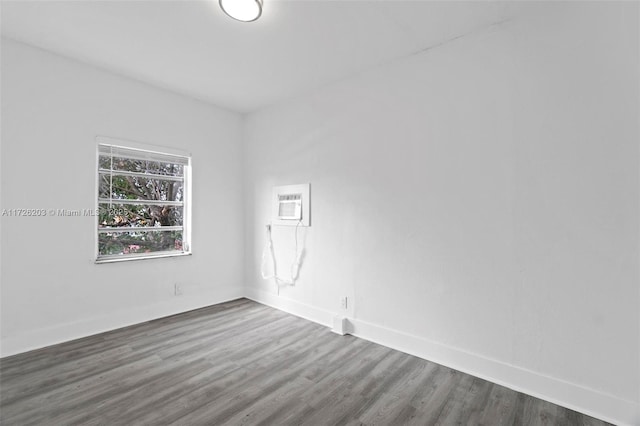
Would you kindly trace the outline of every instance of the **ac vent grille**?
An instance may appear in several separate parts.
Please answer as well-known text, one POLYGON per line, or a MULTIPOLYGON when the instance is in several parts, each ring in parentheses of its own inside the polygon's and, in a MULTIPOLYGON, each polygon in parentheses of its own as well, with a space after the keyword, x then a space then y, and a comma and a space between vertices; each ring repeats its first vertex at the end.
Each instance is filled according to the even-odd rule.
POLYGON ((284 194, 282 195, 278 195, 279 201, 293 201, 300 200, 301 198, 301 194, 284 194))

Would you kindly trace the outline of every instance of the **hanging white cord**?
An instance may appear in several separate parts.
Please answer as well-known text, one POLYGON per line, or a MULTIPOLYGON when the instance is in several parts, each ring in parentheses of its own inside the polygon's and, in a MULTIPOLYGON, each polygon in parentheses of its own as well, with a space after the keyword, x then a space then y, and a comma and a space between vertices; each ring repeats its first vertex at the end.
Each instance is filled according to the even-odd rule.
POLYGON ((273 253, 273 247, 271 235, 271 224, 266 225, 266 245, 264 249, 262 254, 261 273, 263 279, 268 280, 276 277, 275 265, 273 253), (272 263, 273 274, 268 276, 265 272, 266 260, 267 255, 267 251, 269 251, 271 255, 272 263))
POLYGON ((276 262, 271 232, 271 225, 266 225, 266 245, 263 251, 262 255, 261 274, 263 279, 275 279, 278 293, 279 295, 280 285, 294 285, 298 277, 304 249, 299 251, 298 246, 298 228, 302 222, 301 220, 296 224, 295 233, 295 258, 290 269, 290 278, 284 278, 278 275, 276 262), (269 275, 265 272, 266 266, 267 251, 269 251, 272 262, 273 273, 269 275))
POLYGON ((293 285, 295 281, 298 277, 299 270, 302 254, 302 250, 299 254, 298 249, 298 229, 302 221, 303 220, 299 220, 295 228, 295 257, 294 261, 291 266, 290 270, 291 276, 291 285, 293 285))

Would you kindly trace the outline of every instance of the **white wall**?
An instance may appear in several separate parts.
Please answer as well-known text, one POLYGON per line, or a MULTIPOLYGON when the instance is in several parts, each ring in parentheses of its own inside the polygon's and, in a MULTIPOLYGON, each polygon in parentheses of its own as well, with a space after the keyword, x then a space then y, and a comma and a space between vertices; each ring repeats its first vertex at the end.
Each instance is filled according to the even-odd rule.
POLYGON ((92 209, 95 203, 95 137, 99 135, 126 139, 191 151, 193 158, 193 256, 98 265, 94 264, 95 217, 2 217, 1 314, 2 356, 235 298, 242 295, 243 224, 236 211, 241 211, 241 175, 240 116, 187 98, 130 80, 12 41, 2 39, 2 117, 1 186, 2 208, 92 209), (178 298, 172 294, 175 281, 182 285, 184 294, 178 298))
MULTIPOLYGON (((350 296, 352 303, 345 313, 352 321, 356 334, 476 374, 578 410, 623 424, 640 424, 639 228, 639 116, 638 3, 599 3, 537 4, 519 18, 357 76, 305 96, 247 116, 245 125, 246 261, 247 293, 253 298, 327 324, 339 310, 339 297, 350 296), (275 297, 275 285, 260 279, 259 267, 264 241, 264 224, 269 221, 271 186, 306 182, 312 185, 312 227, 303 231, 307 253, 298 284, 275 297)), ((293 228, 274 229, 278 262, 284 265, 292 258, 293 228)))

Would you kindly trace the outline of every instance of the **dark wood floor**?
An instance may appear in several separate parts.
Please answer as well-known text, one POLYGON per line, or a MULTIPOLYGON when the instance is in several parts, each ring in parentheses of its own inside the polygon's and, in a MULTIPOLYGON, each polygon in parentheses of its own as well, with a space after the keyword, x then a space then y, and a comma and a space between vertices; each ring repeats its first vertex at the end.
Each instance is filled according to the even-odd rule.
POLYGON ((230 302, 6 358, 0 360, 0 418, 2 425, 241 425, 245 424, 260 425, 375 425, 602 425, 606 423, 451 369, 355 337, 336 335, 324 327, 245 299, 230 302))

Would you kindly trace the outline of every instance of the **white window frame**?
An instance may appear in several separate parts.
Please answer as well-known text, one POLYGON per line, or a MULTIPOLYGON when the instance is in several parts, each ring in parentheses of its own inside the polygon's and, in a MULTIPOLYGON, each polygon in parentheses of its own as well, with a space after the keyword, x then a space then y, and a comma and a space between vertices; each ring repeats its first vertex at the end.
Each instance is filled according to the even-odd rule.
MULTIPOLYGON (((95 197, 95 214, 96 218, 94 222, 95 246, 95 263, 107 263, 136 260, 183 256, 192 255, 191 236, 191 220, 192 190, 191 153, 171 148, 155 146, 143 143, 107 137, 99 136, 96 139, 96 147, 95 170, 96 174, 95 197), (105 203, 107 199, 100 199, 100 161, 100 146, 110 146, 128 150, 139 151, 145 154, 180 157, 184 160, 183 195, 183 202, 161 201, 152 201, 154 205, 161 204, 174 205, 179 204, 183 207, 182 242, 182 251, 166 251, 151 253, 137 253, 106 255, 99 255, 99 235, 101 231, 98 223, 99 219, 98 212, 101 204, 105 203)), ((134 228, 137 232, 154 231, 153 227, 147 228, 134 228)), ((135 201, 140 204, 151 204, 147 201, 135 201)), ((121 229, 133 229, 124 227, 121 229)))

